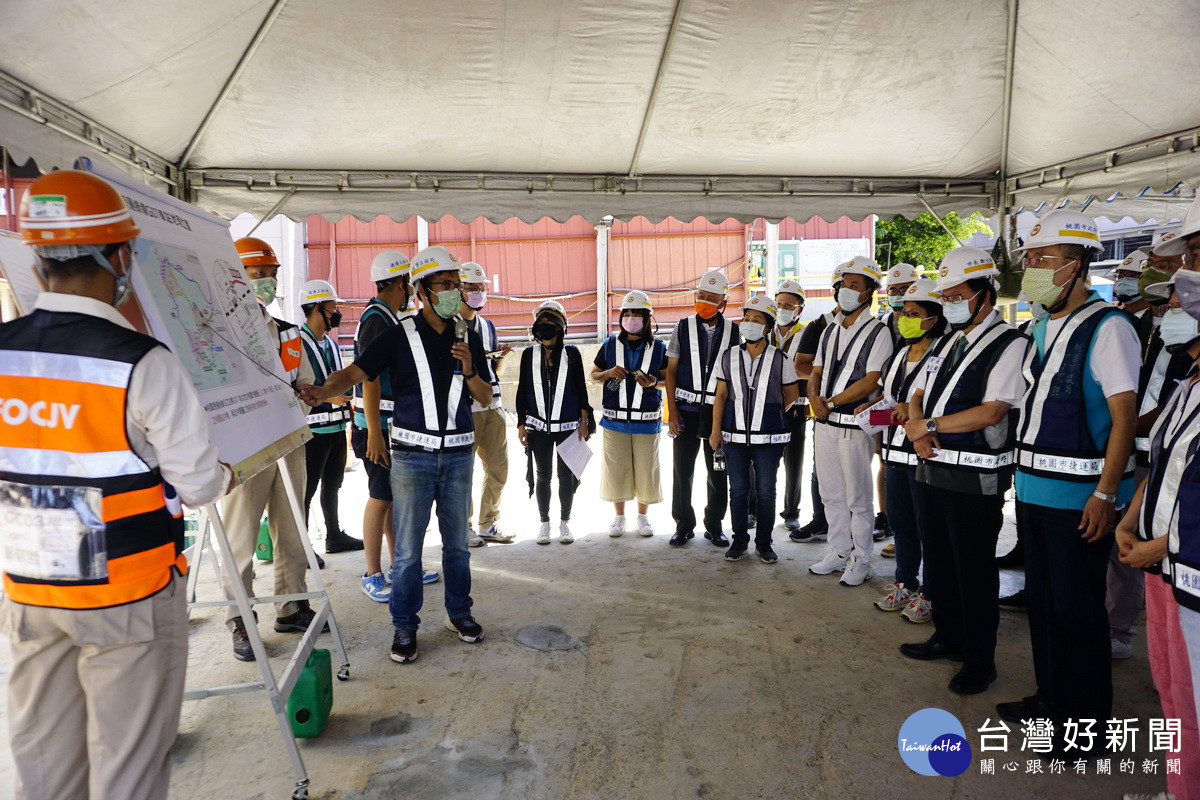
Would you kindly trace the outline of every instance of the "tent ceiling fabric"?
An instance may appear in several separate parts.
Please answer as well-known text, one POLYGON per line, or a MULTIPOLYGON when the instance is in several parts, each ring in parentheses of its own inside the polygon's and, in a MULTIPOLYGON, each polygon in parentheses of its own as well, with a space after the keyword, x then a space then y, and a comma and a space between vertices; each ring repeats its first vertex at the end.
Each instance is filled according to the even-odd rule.
MULTIPOLYGON (((1008 6, 999 0, 798 0, 787 5, 759 0, 492 0, 456 14, 438 0, 398 3, 373 0, 209 0, 205 4, 43 0, 0 5, 0 70, 30 91, 0 82, 0 144, 47 169, 86 154, 136 172, 187 173, 197 203, 224 215, 268 212, 291 185, 300 186, 281 211, 290 216, 440 216, 536 219, 543 216, 725 218, 914 214, 924 209, 917 192, 937 211, 995 208, 1003 136, 1008 6), (144 150, 140 156, 96 155, 75 138, 37 123, 53 100, 80 117, 57 127, 96 139, 94 122, 144 150), (179 162, 215 103, 211 117, 184 165, 179 162), (221 90, 242 60, 245 67, 224 97, 221 90), (246 54, 264 20, 270 21, 257 48, 246 54)), ((1093 0, 1083 14, 1074 0, 1025 0, 1017 7, 1008 170, 1015 175, 1200 126, 1200 97, 1181 76, 1200 74, 1200 11, 1193 0, 1093 0)), ((1013 182, 1012 206, 1092 199, 1088 211, 1105 216, 1179 214, 1200 182, 1196 136, 1156 150, 1142 149, 1013 182)))

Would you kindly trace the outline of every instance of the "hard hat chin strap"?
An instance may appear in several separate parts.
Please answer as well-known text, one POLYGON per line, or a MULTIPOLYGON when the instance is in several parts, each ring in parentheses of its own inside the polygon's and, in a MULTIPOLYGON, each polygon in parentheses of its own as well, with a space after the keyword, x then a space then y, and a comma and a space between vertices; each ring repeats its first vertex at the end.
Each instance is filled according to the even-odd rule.
MULTIPOLYGON (((68 245, 49 245, 38 247, 37 251, 42 260, 38 263, 37 268, 44 281, 49 281, 49 275, 43 261, 67 261, 82 257, 89 257, 115 278, 116 286, 112 305, 119 306, 128 298, 130 291, 128 275, 121 275, 96 244, 70 244, 68 245)), ((114 252, 120 252, 120 247, 114 252)))

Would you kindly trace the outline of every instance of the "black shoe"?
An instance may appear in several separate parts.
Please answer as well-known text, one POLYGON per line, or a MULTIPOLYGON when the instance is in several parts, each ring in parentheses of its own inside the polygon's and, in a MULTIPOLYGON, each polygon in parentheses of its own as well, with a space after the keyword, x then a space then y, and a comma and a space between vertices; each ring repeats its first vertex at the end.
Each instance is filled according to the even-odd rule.
POLYGON ((676 547, 684 546, 690 539, 694 538, 694 533, 677 532, 668 541, 669 545, 676 547))
POLYGON ((255 661, 256 657, 253 651, 242 617, 236 617, 232 620, 233 624, 232 632, 233 650, 235 658, 241 661, 248 662, 255 661))
POLYGON ((445 623, 445 628, 450 631, 456 634, 461 641, 469 643, 476 643, 484 638, 483 629, 471 616, 465 616, 452 619, 447 619, 445 623))
POLYGON ((778 562, 778 557, 770 545, 760 547, 756 547, 756 551, 760 560, 764 563, 772 564, 778 562))
POLYGON ((889 525, 886 513, 881 512, 876 515, 873 526, 873 535, 874 541, 879 541, 892 535, 889 525))
POLYGON ((802 543, 817 541, 824 541, 827 539, 828 529, 827 525, 820 524, 815 521, 813 521, 789 533, 789 537, 792 541, 802 543))
POLYGON ((418 651, 416 637, 416 631, 402 628, 395 631, 390 654, 391 659, 398 663, 408 663, 416 660, 418 656, 418 651))
MULTIPOLYGON (((324 569, 326 565, 325 561, 320 554, 314 552, 319 569, 324 569)), ((306 570, 312 568, 308 565, 306 565, 306 570)))
POLYGON ((756 529, 757 525, 757 520, 755 516, 751 516, 748 518, 748 522, 747 529, 756 529))
POLYGON ((719 532, 713 533, 709 532, 705 532, 704 537, 710 541, 714 546, 727 547, 730 545, 730 540, 725 536, 723 532, 719 532))
POLYGON ((981 693, 986 690, 997 677, 996 669, 992 668, 986 675, 969 674, 965 667, 950 680, 948 688, 959 695, 971 695, 981 693))
POLYGON ((1004 555, 996 557, 996 564, 997 568, 1021 569, 1025 566, 1025 561, 1024 548, 1019 544, 1010 551, 1004 555))
POLYGON ((364 549, 364 545, 363 540, 351 536, 340 530, 326 535, 326 553, 331 554, 343 552, 360 551, 364 549))
MULTIPOLYGON (((282 617, 277 617, 274 626, 274 631, 284 633, 288 632, 301 633, 307 630, 316 614, 309 606, 305 605, 293 614, 282 617)), ((321 633, 329 633, 329 626, 327 621, 322 629, 321 633)))
POLYGON ((740 560, 744 556, 747 551, 747 546, 737 543, 733 543, 728 549, 724 555, 724 559, 731 562, 740 560))
POLYGON ((1009 722, 1018 723, 1025 719, 1042 718, 1051 718, 1051 714, 1048 704, 1037 695, 1024 697, 1021 701, 1000 703, 996 705, 997 714, 1004 720, 1009 722))
POLYGON ((935 642, 931 639, 925 642, 917 643, 908 643, 900 645, 899 649, 902 654, 912 659, 928 661, 929 660, 946 659, 954 661, 963 661, 963 654, 961 649, 935 642))
POLYGON ((1027 610, 1025 598, 1025 590, 1021 589, 1011 595, 999 598, 998 604, 1000 608, 1006 610, 1023 612, 1027 610))

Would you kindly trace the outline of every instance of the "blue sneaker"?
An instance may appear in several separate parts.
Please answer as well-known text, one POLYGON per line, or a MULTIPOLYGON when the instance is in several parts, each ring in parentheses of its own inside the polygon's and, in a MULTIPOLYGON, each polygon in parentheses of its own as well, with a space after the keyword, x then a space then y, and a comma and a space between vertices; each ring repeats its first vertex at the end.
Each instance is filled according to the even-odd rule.
POLYGON ((362 576, 362 590, 365 595, 372 600, 378 603, 386 603, 390 601, 391 589, 387 584, 382 573, 378 573, 371 575, 366 575, 362 576))
POLYGON ((436 583, 440 580, 440 573, 435 570, 423 570, 422 583, 426 585, 436 583))

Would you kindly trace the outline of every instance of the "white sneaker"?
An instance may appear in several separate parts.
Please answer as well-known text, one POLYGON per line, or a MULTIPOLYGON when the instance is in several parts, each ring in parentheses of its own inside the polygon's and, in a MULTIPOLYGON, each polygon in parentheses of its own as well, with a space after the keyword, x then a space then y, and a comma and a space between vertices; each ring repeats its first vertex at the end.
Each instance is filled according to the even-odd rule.
POLYGON ((637 520, 637 530, 639 534, 644 537, 649 537, 654 535, 654 531, 648 518, 646 515, 638 515, 637 520))
POLYGON ((910 622, 917 624, 928 623, 932 617, 932 606, 930 601, 922 594, 916 594, 908 606, 901 612, 901 616, 910 622))
POLYGON ((560 523, 559 534, 559 543, 565 545, 575 542, 567 520, 560 523))
POLYGON ((841 579, 839 583, 845 586, 858 586, 875 576, 870 564, 857 555, 852 555, 847 563, 841 579))
POLYGON ((916 595, 900 583, 895 583, 889 587, 885 595, 874 603, 875 607, 886 612, 902 611, 912 602, 916 595))
POLYGON ((481 538, 473 527, 468 527, 468 540, 467 542, 469 547, 479 547, 483 546, 487 543, 481 538))
POLYGON ((830 549, 827 555, 820 561, 810 566, 809 569, 810 573, 820 575, 826 575, 846 569, 847 557, 840 555, 834 550, 830 549))
POLYGON ((625 518, 622 514, 614 517, 608 531, 608 535, 613 538, 620 537, 625 531, 625 518))
POLYGON ((550 522, 542 522, 536 538, 536 544, 549 544, 551 540, 550 533, 550 522))
POLYGON ((1112 660, 1124 660, 1132 657, 1132 647, 1131 643, 1124 643, 1115 638, 1110 638, 1111 654, 1112 660))

